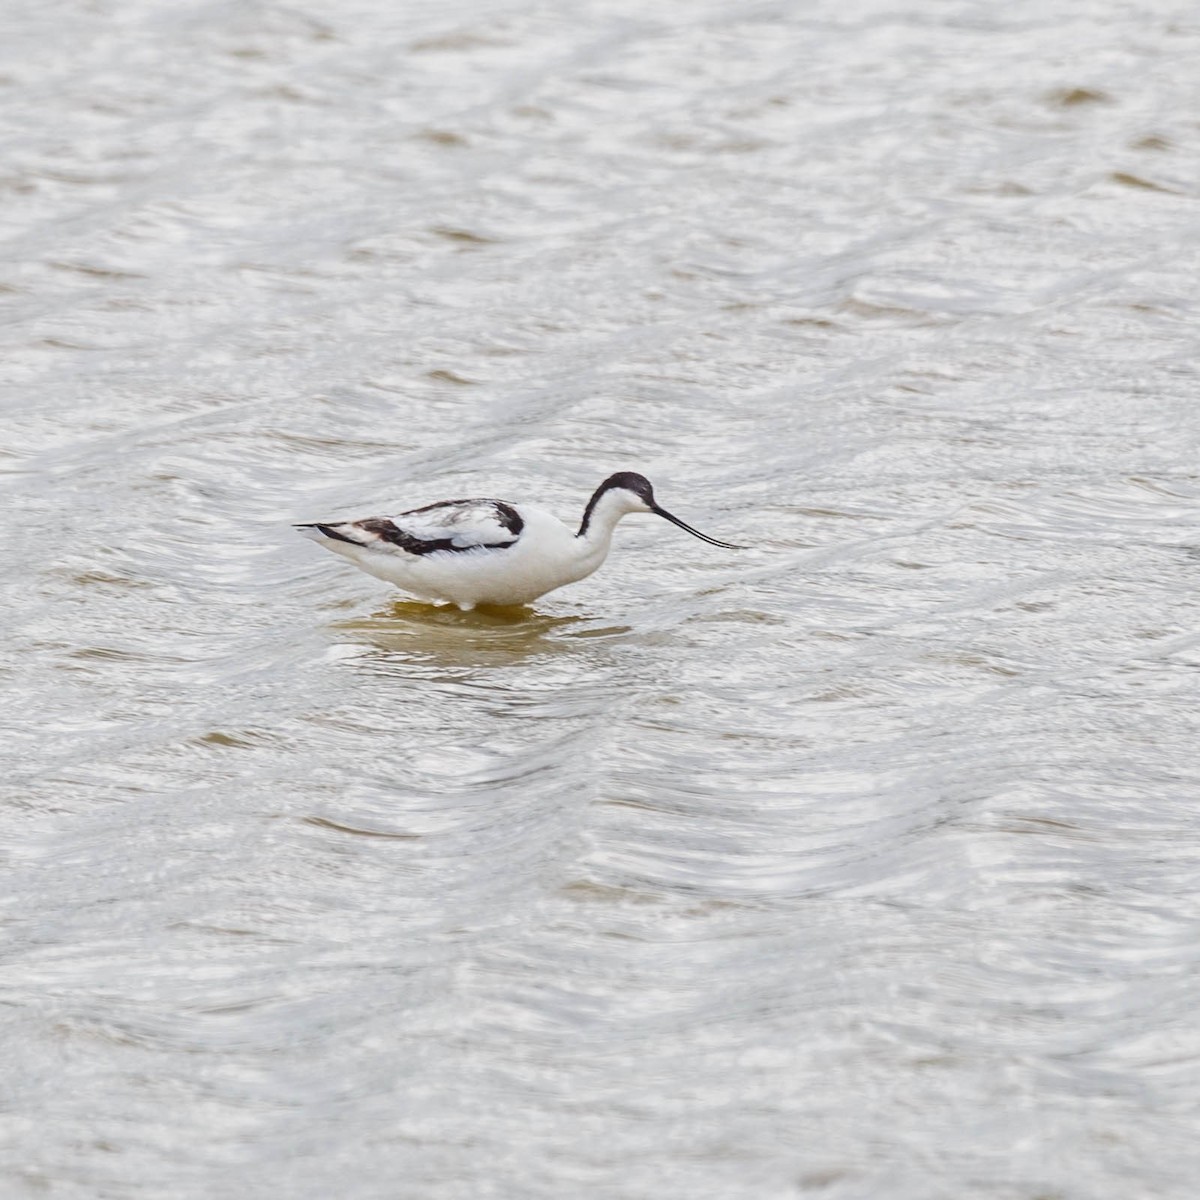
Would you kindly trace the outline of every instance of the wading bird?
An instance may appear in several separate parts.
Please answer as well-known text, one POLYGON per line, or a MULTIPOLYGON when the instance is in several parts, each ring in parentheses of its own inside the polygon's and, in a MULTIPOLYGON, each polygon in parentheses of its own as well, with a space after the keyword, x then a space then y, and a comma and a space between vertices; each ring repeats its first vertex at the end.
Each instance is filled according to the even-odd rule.
POLYGON ((711 545, 732 549, 742 548, 704 535, 657 504, 651 483, 641 474, 618 471, 603 482, 588 501, 577 533, 541 507, 492 499, 447 500, 391 516, 344 522, 315 522, 296 526, 324 547, 347 558, 359 568, 422 599, 451 602, 466 612, 478 605, 509 606, 527 604, 550 591, 589 576, 605 561, 616 524, 628 513, 655 513, 711 545))

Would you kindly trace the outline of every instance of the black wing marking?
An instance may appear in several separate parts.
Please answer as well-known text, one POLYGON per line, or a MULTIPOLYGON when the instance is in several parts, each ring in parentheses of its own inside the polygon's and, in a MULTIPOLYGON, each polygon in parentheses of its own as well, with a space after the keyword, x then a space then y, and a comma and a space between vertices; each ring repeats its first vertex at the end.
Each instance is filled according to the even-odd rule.
POLYGON ((504 549, 515 544, 524 528, 524 521, 516 509, 503 501, 488 499, 466 499, 440 502, 402 513, 394 517, 380 517, 340 523, 317 523, 310 526, 332 539, 367 548, 395 549, 418 556, 438 552, 463 552, 481 549, 504 549))
POLYGON ((340 532, 338 527, 332 524, 322 523, 313 523, 294 526, 302 529, 311 528, 316 529, 326 537, 354 545, 362 545, 359 541, 340 532))
POLYGON ((474 545, 459 545, 451 538, 420 538, 397 526, 391 518, 369 518, 354 523, 358 528, 375 535, 381 540, 396 546, 408 553, 416 555, 423 555, 439 551, 458 551, 476 548, 478 544, 474 545))
POLYGON ((524 527, 524 520, 513 506, 501 500, 472 498, 438 502, 399 514, 401 518, 429 516, 439 527, 494 521, 514 536, 518 536, 524 527))

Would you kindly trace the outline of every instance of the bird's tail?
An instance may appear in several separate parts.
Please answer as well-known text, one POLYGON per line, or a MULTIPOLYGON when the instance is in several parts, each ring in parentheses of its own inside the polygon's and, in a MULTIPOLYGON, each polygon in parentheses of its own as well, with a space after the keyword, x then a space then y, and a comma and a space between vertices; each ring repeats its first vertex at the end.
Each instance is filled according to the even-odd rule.
POLYGON ((356 531, 354 526, 349 523, 302 523, 293 526, 305 532, 305 535, 318 541, 325 539, 341 542, 360 547, 365 544, 366 538, 351 536, 356 531))

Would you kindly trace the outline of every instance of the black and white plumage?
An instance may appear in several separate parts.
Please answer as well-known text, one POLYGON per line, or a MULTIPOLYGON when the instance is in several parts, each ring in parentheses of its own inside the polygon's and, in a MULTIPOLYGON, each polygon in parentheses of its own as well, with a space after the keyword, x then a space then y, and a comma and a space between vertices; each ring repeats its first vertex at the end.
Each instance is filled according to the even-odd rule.
POLYGON ((515 544, 524 527, 524 521, 514 507, 500 500, 484 499, 465 499, 440 502, 391 517, 370 518, 337 524, 317 524, 300 528, 315 528, 326 536, 349 544, 368 547, 380 542, 417 556, 440 552, 463 552, 479 549, 505 549, 515 544))
POLYGON ((328 549, 351 560, 356 566, 423 599, 452 602, 465 611, 480 605, 523 605, 554 589, 594 573, 606 558, 616 524, 628 513, 651 511, 704 541, 726 548, 740 548, 700 533, 657 505, 650 481, 634 472, 618 472, 604 481, 589 500, 577 533, 541 507, 492 499, 447 500, 391 516, 344 522, 318 522, 296 526, 328 549))

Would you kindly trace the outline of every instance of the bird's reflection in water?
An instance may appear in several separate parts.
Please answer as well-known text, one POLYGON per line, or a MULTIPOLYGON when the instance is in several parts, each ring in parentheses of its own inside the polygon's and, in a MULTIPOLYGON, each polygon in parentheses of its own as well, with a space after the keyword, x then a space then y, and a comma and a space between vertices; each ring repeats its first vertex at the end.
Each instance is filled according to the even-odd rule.
POLYGON ((403 600, 393 602, 367 616, 336 622, 333 629, 371 648, 388 661, 431 662, 443 666, 500 666, 577 651, 583 642, 627 634, 629 627, 604 625, 592 618, 578 615, 553 615, 529 607, 479 608, 466 613, 453 606, 438 606, 403 600))

